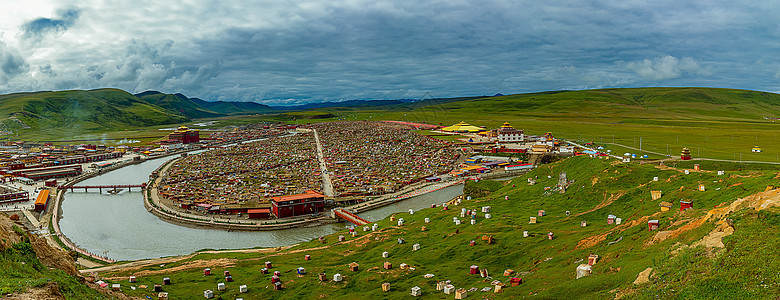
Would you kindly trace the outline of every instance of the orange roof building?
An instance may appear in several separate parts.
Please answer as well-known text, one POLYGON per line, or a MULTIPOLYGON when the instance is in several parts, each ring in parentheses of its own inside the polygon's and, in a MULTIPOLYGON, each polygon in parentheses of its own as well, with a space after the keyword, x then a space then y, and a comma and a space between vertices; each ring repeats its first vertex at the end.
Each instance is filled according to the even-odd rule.
POLYGON ((289 195, 274 197, 272 199, 272 213, 278 218, 280 218, 318 213, 323 211, 325 206, 325 196, 314 191, 309 190, 302 194, 289 195))

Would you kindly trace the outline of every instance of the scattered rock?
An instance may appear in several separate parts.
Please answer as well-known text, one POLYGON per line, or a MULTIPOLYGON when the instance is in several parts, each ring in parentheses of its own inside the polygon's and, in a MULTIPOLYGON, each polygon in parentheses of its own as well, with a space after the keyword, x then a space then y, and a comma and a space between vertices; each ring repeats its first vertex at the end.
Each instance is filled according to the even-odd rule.
POLYGON ((644 270, 645 271, 640 272, 633 284, 638 285, 645 284, 643 283, 648 283, 653 270, 654 269, 649 267, 644 270))

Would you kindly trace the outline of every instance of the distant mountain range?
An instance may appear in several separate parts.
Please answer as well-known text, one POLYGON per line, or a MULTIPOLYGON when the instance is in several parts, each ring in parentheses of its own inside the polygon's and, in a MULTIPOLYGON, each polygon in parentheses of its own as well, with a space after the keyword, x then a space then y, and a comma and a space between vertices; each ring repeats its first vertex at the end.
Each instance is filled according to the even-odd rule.
POLYGON ((293 106, 272 106, 273 109, 284 111, 299 111, 303 110, 324 108, 337 107, 363 107, 367 108, 402 104, 410 102, 415 100, 346 100, 348 101, 332 102, 311 103, 293 106))
POLYGON ((780 94, 743 90, 711 88, 671 88, 638 88, 571 91, 555 91, 523 94, 413 100, 356 100, 316 103, 293 106, 270 106, 252 102, 224 101, 206 101, 181 94, 166 94, 155 91, 148 91, 134 95, 119 89, 76 90, 55 92, 45 91, 0 95, 0 137, 13 133, 27 133, 52 137, 104 132, 158 125, 179 124, 197 119, 256 114, 275 114, 270 119, 279 121, 290 120, 303 117, 311 119, 332 118, 340 112, 378 111, 401 112, 410 120, 433 122, 456 122, 476 116, 499 116, 502 120, 509 116, 531 116, 546 117, 575 116, 591 118, 616 117, 629 117, 625 122, 640 118, 661 117, 684 120, 756 120, 765 117, 771 118, 780 116, 780 94))
POLYGON ((165 94, 155 91, 147 91, 134 96, 172 112, 177 112, 191 119, 207 118, 234 115, 239 115, 276 112, 269 106, 253 102, 207 101, 196 98, 189 98, 182 94, 165 94))

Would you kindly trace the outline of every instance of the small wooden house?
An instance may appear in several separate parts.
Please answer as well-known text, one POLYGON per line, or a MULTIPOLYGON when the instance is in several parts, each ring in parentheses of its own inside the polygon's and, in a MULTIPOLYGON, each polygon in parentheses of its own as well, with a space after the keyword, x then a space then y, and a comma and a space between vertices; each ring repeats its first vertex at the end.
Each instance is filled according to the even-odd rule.
POLYGON ((129 278, 129 282, 132 283, 136 283, 137 281, 135 276, 130 276, 129 278))
POLYGON ((384 258, 388 258, 389 256, 389 252, 386 251, 382 253, 382 257, 384 258))
POLYGON ((464 299, 466 298, 468 294, 466 289, 465 289, 462 288, 455 291, 455 299, 464 299))
POLYGON ((206 290, 205 292, 204 290, 203 296, 204 294, 204 298, 208 299, 212 299, 214 296, 213 291, 211 290, 206 290))
POLYGON ((522 284, 522 278, 514 277, 510 279, 510 285, 514 287, 515 286, 519 286, 517 285, 522 284))
POLYGON ((281 282, 277 282, 275 283, 274 284, 274 290, 281 290, 282 288, 282 284, 281 282))
POLYGON ((307 254, 308 255, 304 255, 304 260, 308 260, 307 261, 311 259, 311 256, 307 254))
POLYGON ((529 224, 536 224, 537 222, 537 218, 535 217, 530 217, 529 224))
POLYGON ((306 273, 306 269, 302 267, 298 267, 297 270, 297 274, 300 275, 305 275, 306 273))
POLYGON ((158 293, 158 300, 168 300, 168 293, 166 292, 162 292, 158 293))
POLYGON ((343 280, 343 278, 341 274, 338 273, 333 275, 333 281, 335 282, 339 282, 343 280))
POLYGON ((554 238, 554 234, 552 232, 548 232, 548 233, 547 235, 549 240, 553 240, 554 238))
POLYGON ((487 269, 486 268, 482 268, 481 270, 480 268, 480 276, 484 278, 489 277, 489 274, 487 269))
MULTIPOLYGON (((239 286, 239 292, 242 293, 246 293, 248 292, 248 288, 247 285, 243 285, 239 286)), ((281 282, 278 283, 281 285, 281 282)))
POLYGON ((662 191, 660 190, 653 190, 655 191, 651 191, 651 198, 652 200, 656 200, 662 197, 662 191))
POLYGON ((594 254, 592 254, 588 256, 588 265, 589 265, 593 266, 598 260, 599 256, 594 254))
POLYGON ((451 284, 448 284, 443 287, 443 292, 446 294, 450 294, 454 292, 455 288, 455 286, 451 284))
POLYGON ((170 285, 171 283, 171 282, 170 278, 166 277, 164 278, 163 279, 163 284, 166 285, 170 285))
POLYGON ((218 283, 217 285, 217 289, 220 291, 222 291, 226 290, 226 286, 225 283, 218 283))
POLYGON ((272 263, 270 261, 266 261, 265 263, 265 267, 269 269, 273 268, 272 267, 272 263))
POLYGON ((211 271, 210 268, 205 268, 203 271, 204 276, 206 276, 211 275, 211 271))
POLYGON ((417 286, 415 286, 411 288, 411 295, 414 296, 421 296, 422 292, 421 293, 421 288, 417 286))
POLYGON ((685 211, 683 210, 691 209, 693 205, 693 200, 680 200, 680 211, 685 211))
POLYGON ((539 210, 538 212, 538 216, 541 217, 546 215, 546 214, 545 210, 539 210))
POLYGON ((384 283, 381 285, 382 289, 383 292, 387 292, 390 291, 390 283, 384 283))
POLYGON ((649 231, 657 230, 659 227, 659 220, 651 220, 649 221, 648 222, 648 227, 649 231))
POLYGON ((319 276, 319 281, 323 282, 328 280, 327 279, 327 278, 325 273, 320 273, 319 276))
POLYGON ((359 269, 359 264, 355 262, 353 262, 349 264, 349 269, 353 272, 357 272, 359 269))
POLYGON ((479 267, 477 265, 473 265, 470 267, 469 274, 473 275, 478 274, 479 274, 479 267))
POLYGON ((384 261, 383 268, 387 270, 393 269, 392 268, 392 263, 386 261, 385 263, 384 261))
POLYGON ((659 204, 661 211, 669 211, 673 206, 673 204, 669 202, 664 201, 659 204))
POLYGON ((616 216, 614 215, 608 215, 607 219, 607 223, 611 225, 612 224, 613 224, 616 218, 616 216))

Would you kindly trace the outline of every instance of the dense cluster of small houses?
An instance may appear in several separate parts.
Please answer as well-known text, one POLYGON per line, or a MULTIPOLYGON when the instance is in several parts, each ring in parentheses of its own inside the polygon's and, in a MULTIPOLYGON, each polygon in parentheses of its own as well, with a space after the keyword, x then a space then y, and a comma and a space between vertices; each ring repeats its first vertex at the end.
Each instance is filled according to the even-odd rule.
POLYGON ((349 196, 387 193, 397 191, 402 187, 433 175, 444 174, 452 170, 459 155, 446 142, 430 137, 411 132, 408 125, 384 122, 361 122, 335 122, 312 124, 311 128, 317 130, 322 143, 324 157, 336 194, 342 196, 349 196))
POLYGON ((312 129, 317 131, 324 153, 324 159, 336 195, 341 197, 374 195, 394 192, 406 185, 419 181, 428 176, 447 173, 453 168, 459 155, 445 142, 411 132, 409 126, 383 122, 336 122, 315 124, 302 128, 295 134, 270 136, 265 139, 214 150, 186 157, 170 166, 164 175, 160 187, 160 196, 182 209, 209 212, 245 207, 263 207, 272 197, 295 194, 310 190, 323 191, 322 177, 317 155, 315 138, 312 129))

